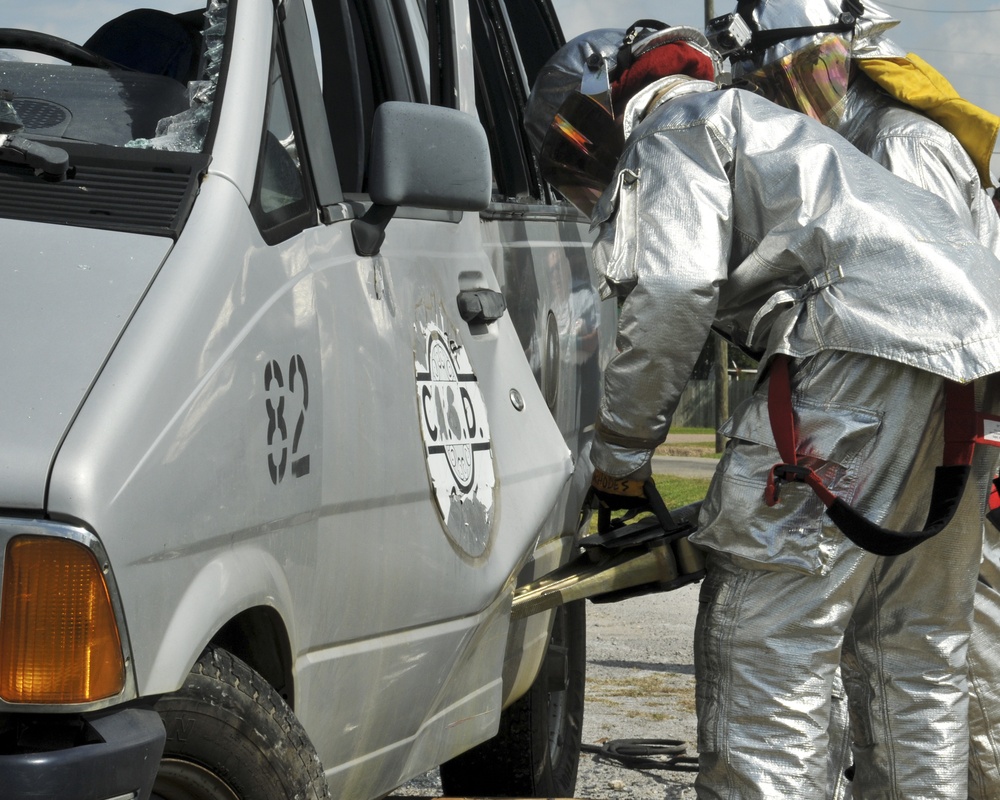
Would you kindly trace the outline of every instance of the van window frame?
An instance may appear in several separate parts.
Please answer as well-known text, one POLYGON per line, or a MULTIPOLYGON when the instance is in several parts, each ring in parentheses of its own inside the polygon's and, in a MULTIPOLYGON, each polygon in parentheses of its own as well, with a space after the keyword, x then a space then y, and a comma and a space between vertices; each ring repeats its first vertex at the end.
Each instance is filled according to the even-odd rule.
POLYGON ((544 25, 544 31, 535 31, 531 25, 514 24, 505 0, 471 0, 477 109, 489 140, 494 177, 494 204, 553 205, 556 197, 543 179, 524 127, 524 111, 534 76, 526 72, 524 55, 529 54, 528 65, 535 74, 548 58, 563 42, 562 33, 548 0, 513 0, 523 6, 527 5, 538 10, 536 19, 544 25), (526 27, 531 34, 518 39, 516 33, 526 27))
POLYGON ((308 228, 318 224, 318 215, 309 159, 302 132, 303 127, 300 118, 285 47, 279 26, 275 25, 272 33, 273 43, 268 83, 269 91, 262 122, 253 192, 250 204, 251 213, 264 240, 269 246, 286 240, 308 228), (301 177, 303 193, 302 199, 282 209, 281 213, 265 211, 261 203, 262 184, 265 172, 265 157, 275 93, 270 91, 270 87, 277 84, 281 86, 295 142, 299 160, 298 171, 301 177), (275 71, 280 73, 280 79, 276 82, 275 71))
POLYGON ((418 62, 420 49, 415 32, 407 28, 404 0, 312 0, 312 9, 316 27, 316 38, 321 51, 323 103, 335 154, 341 189, 345 196, 367 193, 368 150, 375 110, 381 103, 390 100, 429 103, 427 80, 418 62))

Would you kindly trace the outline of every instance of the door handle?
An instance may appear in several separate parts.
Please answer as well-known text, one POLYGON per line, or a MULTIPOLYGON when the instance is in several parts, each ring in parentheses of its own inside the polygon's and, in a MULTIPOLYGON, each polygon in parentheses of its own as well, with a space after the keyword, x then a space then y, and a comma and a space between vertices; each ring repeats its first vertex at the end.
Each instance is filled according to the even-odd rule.
POLYGON ((457 298, 458 306, 461 317, 470 324, 487 324, 498 320, 504 313, 506 309, 505 297, 499 292, 488 289, 476 289, 461 291, 457 298))

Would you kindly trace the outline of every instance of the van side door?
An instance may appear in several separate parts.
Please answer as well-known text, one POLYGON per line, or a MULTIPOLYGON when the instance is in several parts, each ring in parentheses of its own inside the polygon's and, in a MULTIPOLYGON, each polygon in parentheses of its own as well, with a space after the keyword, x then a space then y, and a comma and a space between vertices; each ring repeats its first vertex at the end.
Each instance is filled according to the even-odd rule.
MULTIPOLYGON (((530 370, 485 250, 476 213, 399 206, 386 226, 384 240, 373 255, 358 254, 351 224, 373 208, 367 185, 374 166, 369 148, 378 106, 388 100, 461 108, 472 88, 462 83, 463 26, 448 3, 422 5, 408 0, 318 0, 310 6, 312 36, 295 44, 317 52, 317 94, 308 94, 312 76, 296 82, 297 107, 323 110, 335 158, 340 201, 322 204, 323 226, 307 231, 322 367, 317 375, 323 468, 316 560, 324 569, 302 573, 303 627, 309 647, 300 652, 296 710, 317 747, 335 794, 374 797, 493 734, 499 712, 513 578, 527 559, 570 474, 570 454, 530 370), (478 300, 486 313, 470 313, 478 300)), ((433 131, 413 131, 434 147, 433 131)), ((287 27, 297 3, 285 3, 287 27)), ((328 174, 312 176, 317 185, 330 182, 328 174)))

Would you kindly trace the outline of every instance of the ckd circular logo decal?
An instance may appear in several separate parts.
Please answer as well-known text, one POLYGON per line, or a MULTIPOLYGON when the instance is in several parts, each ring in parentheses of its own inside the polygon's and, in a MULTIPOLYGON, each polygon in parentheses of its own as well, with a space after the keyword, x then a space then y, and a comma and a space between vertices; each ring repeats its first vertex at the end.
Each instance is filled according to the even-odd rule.
POLYGON ((492 449, 485 402, 464 348, 452 339, 436 324, 430 323, 422 329, 422 348, 415 357, 417 400, 426 459, 435 499, 449 536, 456 545, 470 556, 480 556, 486 551, 493 517, 495 480, 492 449))

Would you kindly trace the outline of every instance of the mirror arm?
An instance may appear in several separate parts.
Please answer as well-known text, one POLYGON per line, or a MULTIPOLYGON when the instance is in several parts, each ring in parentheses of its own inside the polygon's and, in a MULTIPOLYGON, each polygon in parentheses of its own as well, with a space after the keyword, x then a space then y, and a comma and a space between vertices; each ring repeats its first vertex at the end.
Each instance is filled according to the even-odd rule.
POLYGON ((373 256, 379 253, 385 234, 385 229, 397 209, 397 205, 385 205, 374 203, 362 217, 353 220, 351 224, 352 236, 354 241, 356 253, 360 256, 373 256))

